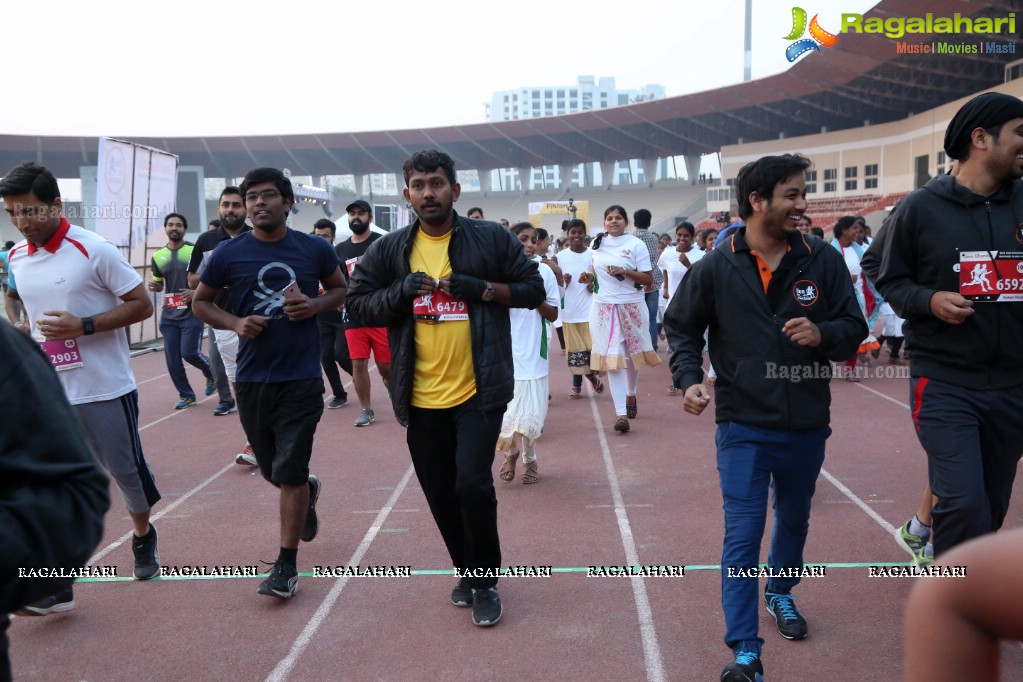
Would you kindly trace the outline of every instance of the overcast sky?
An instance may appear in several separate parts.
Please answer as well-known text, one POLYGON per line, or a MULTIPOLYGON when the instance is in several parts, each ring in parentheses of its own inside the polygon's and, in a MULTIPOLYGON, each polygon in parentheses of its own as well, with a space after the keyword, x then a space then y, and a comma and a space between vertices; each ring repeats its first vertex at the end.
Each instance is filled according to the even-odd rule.
MULTIPOLYGON (((624 3, 600 3, 578 0, 509 0, 491 3, 463 0, 428 2, 365 0, 257 3, 184 0, 158 4, 120 1, 80 2, 4 3, 0 59, 5 73, 0 110, 0 134, 163 136, 339 132, 430 127, 482 122, 493 91, 532 86, 574 85, 577 76, 614 77, 620 89, 660 83, 671 96, 712 89, 743 80, 743 0, 630 0, 624 3)), ((792 2, 754 2, 752 74, 756 79, 785 70, 792 2)), ((844 0, 836 10, 799 3, 826 28, 838 32, 841 12, 866 12, 877 0, 844 0)))

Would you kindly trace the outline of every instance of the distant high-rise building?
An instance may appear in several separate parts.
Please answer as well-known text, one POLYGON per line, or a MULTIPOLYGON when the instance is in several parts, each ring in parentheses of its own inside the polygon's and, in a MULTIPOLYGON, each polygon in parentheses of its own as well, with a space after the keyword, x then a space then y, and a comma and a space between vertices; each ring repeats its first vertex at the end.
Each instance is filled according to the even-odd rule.
POLYGON ((601 77, 598 81, 592 76, 578 76, 576 85, 562 86, 525 87, 493 93, 488 115, 491 121, 517 120, 603 109, 649 100, 666 97, 664 86, 659 85, 647 85, 641 89, 617 89, 614 77, 601 77))
MULTIPOLYGON (((618 89, 614 77, 578 76, 576 85, 564 86, 533 86, 495 92, 487 109, 488 121, 516 120, 568 114, 609 108, 667 97, 662 85, 647 85, 640 89, 618 89)), ((532 179, 522 179, 523 189, 553 186, 561 186, 558 169, 554 167, 532 168, 532 179)), ((585 169, 581 163, 573 171, 573 179, 576 185, 591 184, 595 174, 600 173, 598 164, 591 164, 585 169), (580 174, 586 172, 590 181, 584 183, 580 174)), ((616 181, 628 183, 634 174, 643 175, 638 166, 627 161, 620 161, 615 168, 616 181)), ((514 186, 515 171, 504 168, 500 178, 495 178, 493 186, 509 188, 514 186)), ((603 184, 610 184, 613 179, 602 179, 603 184)))

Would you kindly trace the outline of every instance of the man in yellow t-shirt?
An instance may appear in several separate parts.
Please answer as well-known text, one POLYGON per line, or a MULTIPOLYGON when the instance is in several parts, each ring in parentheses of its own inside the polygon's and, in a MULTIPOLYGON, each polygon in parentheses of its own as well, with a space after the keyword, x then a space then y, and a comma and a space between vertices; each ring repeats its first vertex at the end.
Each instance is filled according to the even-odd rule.
POLYGON ((416 473, 460 580, 450 596, 456 606, 472 606, 475 625, 495 625, 504 611, 496 587, 501 560, 492 465, 503 414, 515 391, 508 307, 534 308, 544 301, 544 286, 535 263, 527 258, 518 241, 496 223, 461 217, 452 209, 460 194, 452 159, 442 151, 419 151, 404 163, 405 197, 419 217, 414 223, 375 241, 353 274, 346 304, 351 314, 374 326, 386 326, 392 354, 390 394, 396 418, 407 427, 407 440, 416 473))

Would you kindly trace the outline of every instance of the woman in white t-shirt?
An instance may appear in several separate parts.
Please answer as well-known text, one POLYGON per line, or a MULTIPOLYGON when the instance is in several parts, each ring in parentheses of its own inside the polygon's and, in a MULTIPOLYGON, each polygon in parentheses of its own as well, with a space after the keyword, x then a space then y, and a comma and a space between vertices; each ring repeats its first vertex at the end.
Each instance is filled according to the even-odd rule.
MULTIPOLYGON (((691 222, 682 222, 677 227, 675 233, 676 245, 674 249, 665 249, 658 260, 657 267, 663 271, 662 300, 667 304, 672 298, 682 279, 695 262, 701 259, 707 253, 695 247, 694 243, 695 235, 695 229, 691 222)), ((678 395, 679 389, 673 384, 668 387, 668 395, 678 395)))
MULTIPOLYGON (((517 459, 522 453, 524 470, 521 480, 525 485, 539 481, 536 448, 536 443, 542 432, 547 412, 549 392, 548 380, 551 337, 550 323, 558 317, 559 298, 557 278, 551 268, 542 263, 538 263, 545 290, 545 301, 537 309, 509 308, 515 384, 513 397, 505 412, 497 444, 498 451, 504 453, 504 462, 499 474, 501 481, 510 482, 514 480, 517 459)), ((521 243, 528 257, 533 258, 537 239, 536 231, 530 223, 519 223, 511 228, 521 243)))
POLYGON ((639 366, 660 364, 660 359, 653 350, 649 330, 649 313, 645 301, 644 287, 649 286, 653 280, 649 251, 644 243, 634 236, 624 234, 628 223, 627 213, 621 206, 613 205, 604 212, 604 232, 593 240, 591 248, 593 263, 586 284, 596 280, 590 318, 592 345, 590 370, 607 372, 617 418, 613 429, 623 433, 630 430, 629 419, 637 416, 638 410, 636 398, 639 366))
POLYGON ((575 400, 580 398, 583 376, 587 378, 596 393, 602 393, 605 388, 597 373, 590 369, 591 338, 589 323, 594 283, 585 276, 592 272, 592 253, 586 246, 587 227, 585 221, 574 219, 568 222, 568 247, 558 252, 558 261, 563 273, 564 295, 562 301, 562 310, 559 317, 563 325, 568 366, 572 377, 572 387, 568 398, 575 400))

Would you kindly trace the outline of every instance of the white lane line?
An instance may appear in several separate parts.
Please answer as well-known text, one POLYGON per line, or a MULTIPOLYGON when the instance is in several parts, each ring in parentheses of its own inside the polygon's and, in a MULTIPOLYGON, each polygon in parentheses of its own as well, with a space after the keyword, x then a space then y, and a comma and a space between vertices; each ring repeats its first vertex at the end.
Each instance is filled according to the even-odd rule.
MULTIPOLYGON (((615 513, 628 565, 637 566, 641 565, 639 559, 618 478, 598 412, 596 400, 592 392, 588 396, 614 505, 615 513)), ((635 576, 630 578, 639 622, 648 682, 661 682, 666 679, 664 667, 645 583, 642 577, 635 576)))
MULTIPOLYGON (((156 521, 172 511, 192 496, 197 493, 220 476, 229 470, 237 466, 233 461, 207 479, 151 517, 151 521, 156 521)), ((89 560, 88 564, 91 565, 98 561, 125 542, 133 535, 133 531, 130 531, 99 551, 89 560)))
MULTIPOLYGON (((293 644, 287 656, 281 660, 267 678, 267 682, 282 682, 287 679, 297 663, 299 658, 325 621, 330 611, 340 596, 351 576, 345 576, 338 579, 321 603, 293 644)), ((380 511, 346 565, 351 566, 359 564, 406 487, 414 472, 414 468, 410 465, 397 487, 385 505, 380 511)))
POLYGON ((137 386, 159 379, 169 376, 167 372, 162 374, 158 375, 142 381, 137 381, 136 384, 137 386))
MULTIPOLYGON (((891 535, 895 533, 896 527, 887 521, 865 502, 825 469, 822 467, 821 474, 833 485, 849 499, 866 513, 891 535)), ((908 405, 881 392, 858 383, 858 387, 874 394, 906 409, 910 409, 908 405)))

